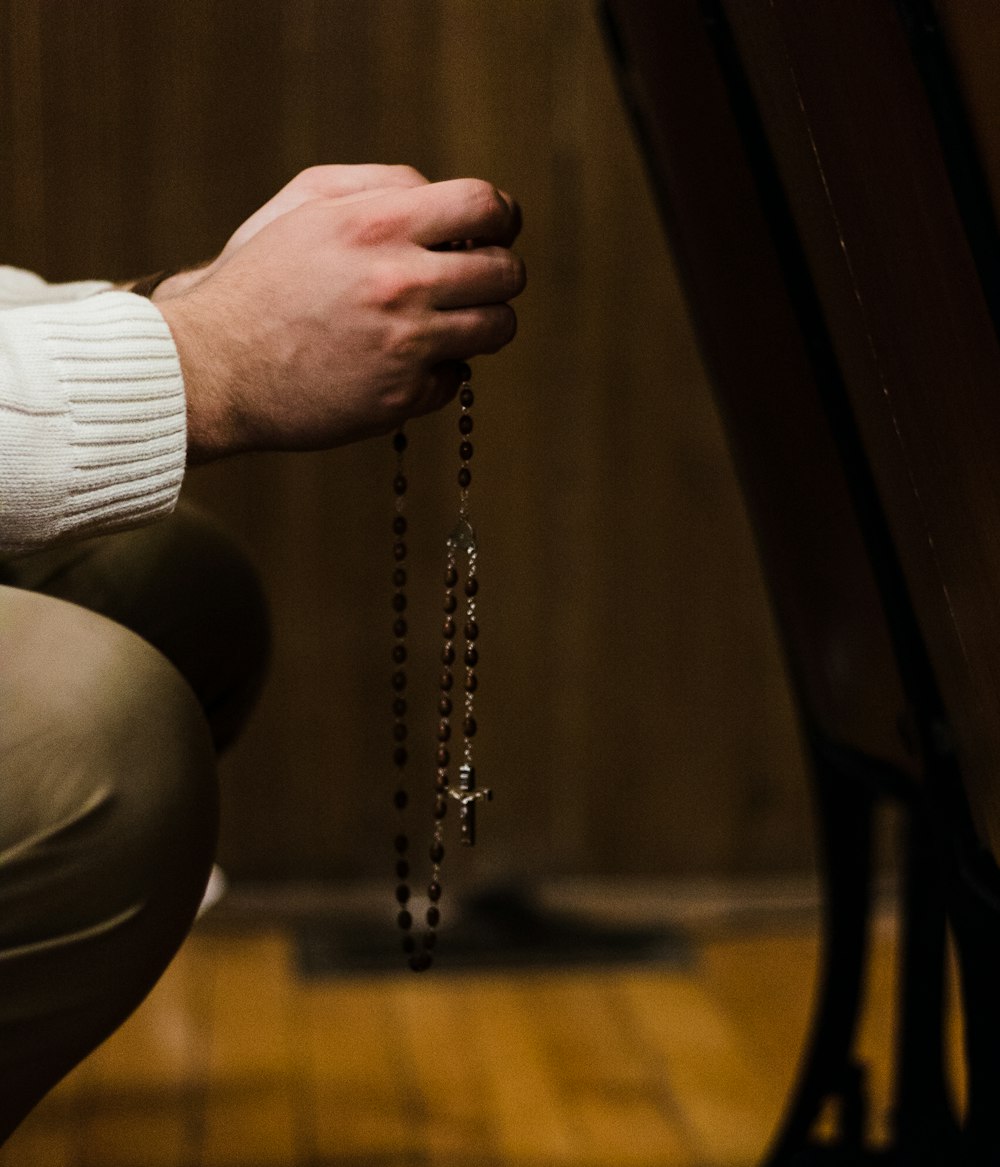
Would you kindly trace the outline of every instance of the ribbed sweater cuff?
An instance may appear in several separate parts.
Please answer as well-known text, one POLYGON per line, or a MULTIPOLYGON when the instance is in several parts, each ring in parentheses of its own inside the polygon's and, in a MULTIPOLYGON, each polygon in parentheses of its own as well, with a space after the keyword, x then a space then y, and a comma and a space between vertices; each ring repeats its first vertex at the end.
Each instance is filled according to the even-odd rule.
POLYGON ((150 301, 126 292, 106 291, 80 300, 0 310, 0 546, 18 550, 59 540, 136 525, 174 509, 183 476, 186 450, 185 395, 177 352, 164 318, 150 301))

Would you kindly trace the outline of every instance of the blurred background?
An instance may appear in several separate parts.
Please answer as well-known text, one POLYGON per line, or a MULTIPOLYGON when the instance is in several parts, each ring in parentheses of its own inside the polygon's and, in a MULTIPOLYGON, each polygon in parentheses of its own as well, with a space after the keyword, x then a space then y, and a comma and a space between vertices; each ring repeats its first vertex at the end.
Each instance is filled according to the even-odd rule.
MULTIPOLYGON (((96 276, 124 278, 210 258, 237 224, 302 168, 320 162, 409 162, 433 179, 470 175, 491 179, 521 200, 529 288, 519 302, 520 335, 506 353, 478 361, 474 513, 482 547, 479 773, 496 798, 482 814, 482 845, 460 878, 480 882, 563 876, 764 876, 807 871, 813 863, 808 801, 786 686, 744 511, 652 200, 590 2, 575 0, 6 0, 0 3, 0 166, 3 176, 0 257, 56 280, 96 276)), ((228 521, 260 567, 272 599, 277 647, 271 679, 250 732, 225 763, 222 862, 234 881, 358 880, 387 872, 392 821, 388 698, 392 452, 384 441, 316 455, 250 457, 190 473, 186 491, 228 521)), ((427 780, 430 785, 441 547, 455 511, 453 416, 416 421, 411 431, 411 548, 414 584, 414 680, 426 673, 427 780)))

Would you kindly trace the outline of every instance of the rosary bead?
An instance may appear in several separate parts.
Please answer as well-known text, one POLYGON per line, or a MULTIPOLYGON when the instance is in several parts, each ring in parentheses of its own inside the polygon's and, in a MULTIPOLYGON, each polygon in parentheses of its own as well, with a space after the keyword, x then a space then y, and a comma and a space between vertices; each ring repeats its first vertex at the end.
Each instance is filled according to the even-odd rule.
POLYGON ((409 960, 409 966, 413 972, 423 972, 429 969, 432 964, 432 958, 428 952, 421 953, 412 955, 409 960))
POLYGON ((471 693, 475 692, 478 687, 478 678, 476 674, 472 669, 468 669, 466 673, 464 688, 466 692, 471 693))
POLYGON ((401 496, 405 494, 408 486, 406 476, 400 473, 395 476, 393 482, 393 490, 397 496, 401 496))
POLYGON ((407 652, 406 647, 402 644, 396 644, 392 650, 392 659, 394 663, 401 664, 405 662, 407 658, 407 652))
POLYGON ((445 577, 445 583, 447 588, 455 588, 459 578, 457 569, 453 564, 449 564, 446 570, 445 577))
POLYGON ((441 696, 439 703, 439 712, 441 716, 446 717, 452 713, 453 709, 453 704, 450 698, 446 696, 441 696))
POLYGON ((448 806, 448 798, 439 795, 435 800, 433 816, 436 821, 440 821, 446 817, 448 806))
POLYGON ((453 591, 449 590, 446 594, 443 608, 446 614, 451 614, 456 611, 458 604, 457 599, 453 591))
POLYGON ((426 916, 427 923, 431 927, 436 927, 440 921, 440 910, 436 907, 432 906, 427 909, 426 916))
POLYGON ((407 606, 407 597, 402 593, 398 592, 394 594, 392 601, 392 607, 397 612, 403 612, 407 606))
POLYGON ((459 471, 457 476, 457 480, 459 484, 463 489, 468 488, 471 483, 471 472, 468 468, 463 466, 459 471))
POLYGON ((402 930, 407 931, 411 929, 413 921, 412 915, 409 911, 404 909, 399 912, 397 916, 397 924, 402 930))
POLYGON ((449 740, 451 735, 451 728, 450 724, 446 719, 442 719, 439 723, 437 733, 437 737, 440 742, 444 742, 449 740))
POLYGON ((408 885, 404 883, 400 883, 396 889, 396 899, 401 904, 405 904, 409 901, 411 893, 408 885))
POLYGON ((471 598, 475 596, 478 592, 479 587, 478 580, 475 576, 470 576, 465 582, 464 589, 466 596, 471 598))
POLYGON ((401 810, 406 808, 409 800, 407 792, 401 789, 396 791, 394 798, 394 804, 396 808, 401 810))
POLYGON ((449 616, 444 622, 442 628, 443 637, 450 640, 454 637, 456 630, 456 625, 454 619, 449 616))
POLYGON ((436 946, 437 935, 434 931, 430 931, 423 934, 422 942, 425 950, 431 950, 436 946))
POLYGON ((444 857, 445 852, 443 844, 439 841, 435 841, 430 848, 430 858, 434 864, 440 864, 444 857))
POLYGON ((397 535, 402 535, 406 533, 408 524, 406 517, 400 514, 401 515, 396 515, 393 521, 393 532, 397 535))
POLYGON ((393 753, 393 762, 398 767, 402 767, 406 765, 408 760, 408 753, 406 749, 400 746, 395 749, 393 753))
POLYGON ((470 620, 465 624, 464 631, 464 636, 467 641, 473 641, 478 638, 479 632, 478 624, 474 620, 470 620))
POLYGON ((449 774, 447 768, 439 768, 435 777, 435 790, 441 793, 447 792, 449 788, 449 774))
POLYGON ((411 935, 407 935, 403 941, 403 949, 404 953, 411 954, 415 952, 417 946, 415 940, 411 935))
POLYGON ((406 558, 407 552, 407 547, 404 541, 396 541, 393 546, 393 551, 394 557, 397 562, 401 562, 406 558))
POLYGON ((394 844, 395 850, 401 855, 407 853, 409 846, 409 838, 404 834, 400 834, 395 837, 394 844))
POLYGON ((460 404, 465 408, 470 408, 474 403, 474 394, 472 389, 468 385, 464 385, 460 392, 460 404))
POLYGON ((405 860, 399 860, 396 865, 396 871, 397 877, 401 880, 407 879, 410 873, 410 864, 405 860))
POLYGON ((392 578, 393 585, 397 588, 401 588, 405 586, 407 582, 407 573, 405 569, 400 567, 394 570, 392 578))
POLYGON ((395 620, 393 626, 393 633, 396 637, 401 639, 407 635, 408 631, 408 626, 407 621, 401 617, 395 620))
POLYGON ((467 666, 473 668, 478 664, 479 656, 478 651, 473 645, 469 645, 466 649, 464 655, 464 660, 467 666))
POLYGON ((441 690, 447 692, 452 688, 454 679, 452 673, 449 669, 445 669, 442 673, 440 679, 440 686, 441 690))
POLYGON ((392 707, 392 711, 395 717, 402 718, 407 712, 407 703, 405 699, 401 697, 398 697, 393 700, 392 707))
POLYGON ((392 677, 392 686, 395 691, 401 692, 406 688, 407 682, 406 673, 402 670, 397 670, 392 677))
POLYGON ((451 665, 455 659, 455 652, 454 645, 449 642, 443 648, 441 654, 442 663, 446 665, 451 665))
POLYGON ((400 721, 393 726, 393 736, 395 741, 400 742, 405 740, 408 732, 406 724, 400 721))
POLYGON ((464 719, 463 728, 464 737, 474 737, 477 731, 477 723, 474 717, 468 716, 464 719))
POLYGON ((474 451, 473 445, 469 440, 464 440, 460 443, 459 450, 460 457, 463 461, 467 461, 471 459, 474 451))
POLYGON ((448 749, 443 745, 438 747, 436 757, 437 765, 440 767, 447 767, 450 762, 450 754, 448 749))
POLYGON ((464 413, 459 419, 458 426, 459 430, 462 435, 468 435, 472 432, 474 425, 472 416, 464 413))
POLYGON ((393 441, 393 447, 396 452, 401 453, 407 448, 407 437, 402 431, 398 431, 394 434, 393 441))
POLYGON ((428 897, 434 904, 440 900, 442 893, 442 888, 439 882, 433 880, 428 887, 427 891, 428 897))

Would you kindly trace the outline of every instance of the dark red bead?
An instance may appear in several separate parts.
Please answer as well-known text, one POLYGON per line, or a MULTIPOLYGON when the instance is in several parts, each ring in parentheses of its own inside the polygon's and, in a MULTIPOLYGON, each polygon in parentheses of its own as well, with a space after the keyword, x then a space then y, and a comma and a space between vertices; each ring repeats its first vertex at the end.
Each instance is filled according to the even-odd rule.
POLYGON ((443 648, 441 654, 441 659, 444 664, 451 665, 455 659, 455 652, 454 645, 449 642, 443 648))
POLYGON ((454 637, 456 629, 456 625, 454 619, 449 616, 444 622, 442 628, 442 634, 446 639, 450 639, 454 637))
POLYGON ((457 569, 454 565, 449 565, 445 574, 445 583, 448 588, 452 588, 456 586, 459 577, 457 569))
POLYGON ((402 930, 407 931, 411 929, 413 921, 411 913, 407 910, 404 909, 397 914, 397 924, 402 930))
POLYGON ((397 790, 394 796, 394 804, 397 809, 405 809, 408 804, 408 795, 406 791, 402 790, 397 790))
POLYGON ((458 603, 457 599, 453 592, 449 590, 446 595, 443 607, 445 613, 450 615, 456 611, 458 603))
POLYGON ((442 893, 442 887, 439 882, 433 880, 428 887, 427 893, 430 900, 435 903, 440 900, 442 893))
POLYGON ((397 877, 401 880, 407 879, 410 873, 410 868, 409 863, 405 860, 399 860, 396 865, 396 871, 397 877))
POLYGON ((448 807, 448 798, 439 796, 435 800, 433 815, 434 819, 439 821, 446 816, 448 807))
POLYGON ((405 542, 401 541, 396 541, 393 546, 393 551, 394 557, 397 562, 401 562, 406 558, 407 550, 405 542))
POLYGON ((402 515, 396 515, 393 521, 393 532, 400 536, 406 533, 408 525, 406 517, 402 515))
POLYGON ((437 933, 430 931, 423 934, 422 942, 425 950, 430 950, 435 947, 437 939, 437 933))
POLYGON ((401 431, 397 431, 393 437, 393 447, 396 452, 403 452, 407 447, 407 436, 401 431))
POLYGON ((396 889, 396 899, 401 904, 405 904, 409 901, 411 893, 409 886, 404 883, 400 883, 396 889))
POLYGON ((403 951, 408 954, 411 954, 415 952, 417 946, 416 941, 412 935, 407 935, 403 941, 403 951))
POLYGON ((406 766, 408 759, 408 752, 404 747, 400 746, 395 749, 393 753, 393 761, 396 766, 401 767, 406 766))
POLYGON ((440 679, 440 686, 441 690, 446 692, 451 690, 454 680, 452 672, 448 669, 445 669, 442 673, 440 679))
POLYGON ((435 778, 435 789, 439 792, 446 792, 449 788, 449 774, 447 768, 439 768, 436 773, 435 778))
POLYGON ((453 709, 453 704, 450 698, 446 696, 442 696, 439 701, 439 712, 441 716, 446 717, 452 713, 453 709))
POLYGON ((437 731, 437 737, 440 742, 449 741, 451 734, 451 728, 450 724, 446 719, 442 719, 439 723, 437 731))
POLYGON ((475 672, 470 668, 466 673, 464 687, 465 691, 470 693, 475 692, 478 687, 478 678, 475 672))
POLYGON ((406 647, 402 644, 396 644, 392 650, 392 659, 394 663, 401 664, 405 662, 407 658, 407 652, 406 647))
POLYGON ((467 440, 463 440, 460 444, 459 449, 459 453, 462 460, 467 461, 472 458, 474 451, 473 444, 467 440))
POLYGON ((458 471, 457 480, 459 484, 463 489, 468 487, 471 483, 471 472, 467 467, 463 467, 458 471))
POLYGON ((401 496, 406 493, 408 483, 404 474, 397 474, 393 480, 393 490, 397 496, 401 496))
POLYGON ((411 970, 417 973, 421 973, 426 971, 431 967, 433 962, 431 955, 427 952, 411 955, 408 963, 411 970))
POLYGON ((450 762, 450 754, 448 749, 443 745, 438 747, 436 757, 437 765, 440 767, 447 767, 450 762))
POLYGON ((469 620, 464 627, 464 636, 467 641, 474 641, 479 636, 479 627, 475 620, 469 620))
POLYGON ((401 612, 405 610, 407 605, 407 601, 406 596, 402 593, 398 592, 393 595, 392 602, 393 609, 397 612, 401 612))
POLYGON ((392 675, 392 686, 395 691, 401 692, 406 688, 407 680, 405 672, 403 670, 399 670, 392 675))
POLYGON ((439 842, 434 842, 431 847, 429 852, 432 862, 436 864, 440 864, 444 857, 445 852, 443 844, 439 842))
POLYGON ((464 719, 463 726, 463 732, 465 737, 474 737, 477 731, 477 723, 474 717, 469 716, 464 719))
POLYGON ((405 699, 401 697, 398 697, 393 700, 392 711, 395 717, 403 717, 407 711, 407 703, 405 699))
POLYGON ((392 579, 393 585, 397 588, 401 588, 405 586, 407 582, 407 574, 405 568, 396 568, 393 573, 392 579))
POLYGON ((395 741, 400 742, 404 741, 407 736, 407 727, 405 723, 400 721, 393 726, 393 737, 395 741))
POLYGON ((394 842, 395 850, 400 854, 405 854, 409 847, 409 842, 408 838, 404 833, 396 836, 394 842))
POLYGON ((474 403, 474 391, 468 386, 464 386, 461 390, 459 399, 461 405, 465 408, 471 407, 474 403))
POLYGON ((393 624, 393 632, 396 637, 401 639, 407 635, 408 631, 408 625, 406 620, 400 617, 395 620, 393 624))
POLYGON ((472 416, 468 414, 463 414, 459 419, 458 427, 461 434, 468 435, 472 432, 474 425, 472 416))
POLYGON ((440 910, 436 907, 432 906, 427 909, 426 916, 427 923, 431 927, 437 927, 440 921, 440 910))
POLYGON ((464 590, 467 597, 474 597, 478 592, 479 586, 477 577, 471 576, 465 581, 464 590))
POLYGON ((478 664, 479 656, 478 651, 472 644, 466 648, 464 655, 464 660, 467 666, 473 668, 478 664))

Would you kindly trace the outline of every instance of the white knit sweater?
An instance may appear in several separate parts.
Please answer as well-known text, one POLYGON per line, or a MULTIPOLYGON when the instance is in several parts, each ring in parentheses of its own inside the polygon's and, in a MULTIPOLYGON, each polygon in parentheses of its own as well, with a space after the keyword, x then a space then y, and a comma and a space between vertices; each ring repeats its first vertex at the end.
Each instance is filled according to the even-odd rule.
POLYGON ((29 272, 0 265, 0 549, 14 551, 43 546, 55 541, 133 526, 170 512, 176 503, 184 471, 186 450, 185 396, 178 355, 164 318, 149 300, 98 281, 51 285, 29 272))

